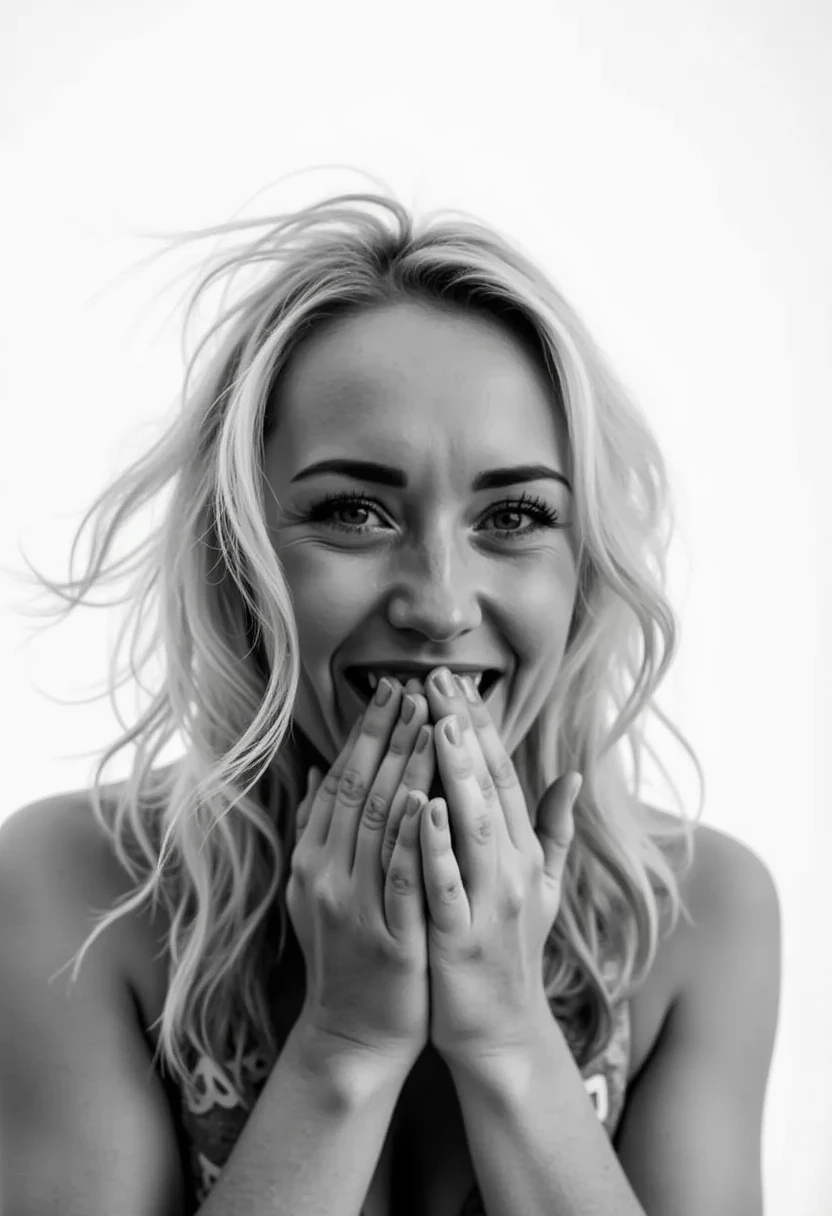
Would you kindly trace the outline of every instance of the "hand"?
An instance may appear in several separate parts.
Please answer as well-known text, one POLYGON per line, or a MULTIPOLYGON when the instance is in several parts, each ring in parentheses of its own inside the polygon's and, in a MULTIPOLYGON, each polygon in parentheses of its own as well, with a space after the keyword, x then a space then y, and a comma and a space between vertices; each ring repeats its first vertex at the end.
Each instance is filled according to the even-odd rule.
POLYGON ((427 1042, 429 1022, 426 922, 418 832, 421 808, 428 802, 424 792, 415 793, 415 813, 401 818, 386 877, 381 864, 382 839, 391 805, 403 807, 411 791, 410 780, 426 765, 423 756, 413 757, 414 747, 427 719, 426 698, 416 695, 413 717, 406 723, 399 711, 407 701, 398 682, 384 680, 324 779, 313 769, 308 790, 297 811, 296 840, 286 894, 287 908, 306 962, 306 1000, 300 1017, 319 1040, 339 1043, 355 1054, 410 1066, 427 1042), (381 704, 385 685, 390 699, 381 704))
POLYGON ((572 809, 581 782, 577 774, 562 775, 544 794, 533 829, 519 779, 488 711, 471 680, 457 681, 454 694, 442 694, 431 677, 425 688, 433 720, 438 772, 445 797, 434 799, 423 811, 420 838, 429 920, 428 929, 431 1000, 430 1040, 447 1062, 486 1056, 533 1043, 545 1018, 552 1018, 543 984, 543 949, 559 908, 563 872, 574 829, 572 809), (452 714, 461 729, 458 745, 448 739, 447 729, 452 714), (456 854, 451 847, 448 813, 454 830, 456 854), (432 822, 436 812, 446 820, 443 827, 432 822))

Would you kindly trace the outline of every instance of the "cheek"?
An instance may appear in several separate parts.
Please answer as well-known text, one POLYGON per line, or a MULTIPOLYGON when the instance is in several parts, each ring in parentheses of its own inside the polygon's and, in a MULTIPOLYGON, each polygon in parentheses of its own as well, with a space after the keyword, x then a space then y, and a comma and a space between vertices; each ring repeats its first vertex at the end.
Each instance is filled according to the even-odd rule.
POLYGON ((366 615, 370 606, 369 579, 356 568, 357 564, 330 552, 305 552, 298 546, 279 553, 291 593, 304 665, 317 674, 320 664, 329 662, 330 657, 366 615))
POLYGON ((513 648, 522 662, 536 665, 557 661, 563 654, 574 605, 575 587, 574 581, 554 578, 550 571, 527 579, 513 581, 511 599, 504 601, 505 617, 513 648))

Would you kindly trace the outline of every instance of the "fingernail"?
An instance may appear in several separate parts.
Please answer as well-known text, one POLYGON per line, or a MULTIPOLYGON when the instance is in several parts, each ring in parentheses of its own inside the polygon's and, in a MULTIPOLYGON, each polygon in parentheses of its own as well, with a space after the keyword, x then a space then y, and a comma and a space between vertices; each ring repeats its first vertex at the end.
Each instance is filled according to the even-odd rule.
POLYGON ((423 752, 427 746, 431 736, 431 728, 424 724, 420 729, 415 746, 414 751, 418 753, 423 752))
POLYGON ((375 699, 375 703, 379 706, 384 706, 389 700, 393 691, 392 685, 386 678, 382 678, 376 690, 375 699))
POLYGON ((432 807, 431 812, 431 817, 434 825, 438 828, 444 828, 447 822, 447 812, 443 804, 437 804, 432 807))
POLYGON ((420 810, 425 796, 421 792, 415 791, 411 791, 408 795, 405 807, 405 813, 408 817, 412 817, 420 810))
POLYGON ((456 691, 452 675, 447 668, 442 668, 434 675, 434 684, 438 691, 446 696, 453 696, 456 691))
POLYGON ((406 724, 412 720, 416 709, 416 703, 412 697, 408 695, 403 700, 401 711, 401 719, 406 724))
POLYGON ((456 746, 460 744, 461 739, 461 735, 458 723, 456 717, 452 715, 446 722, 444 728, 446 737, 450 743, 456 746))
POLYGON ((478 698, 478 693, 475 685, 470 676, 465 676, 461 678, 461 683, 466 696, 470 703, 475 704, 478 698))

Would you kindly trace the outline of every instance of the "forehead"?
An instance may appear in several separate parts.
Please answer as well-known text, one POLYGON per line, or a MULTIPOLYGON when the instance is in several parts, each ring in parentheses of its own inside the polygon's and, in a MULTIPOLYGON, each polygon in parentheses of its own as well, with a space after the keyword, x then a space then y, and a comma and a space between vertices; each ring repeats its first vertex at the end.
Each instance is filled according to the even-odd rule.
POLYGON ((348 450, 369 458, 397 458, 398 463, 424 458, 465 467, 539 459, 545 454, 565 472, 569 461, 565 426, 554 390, 542 366, 522 342, 495 319, 407 301, 338 320, 305 341, 285 367, 276 395, 276 433, 281 464, 290 465, 348 450))

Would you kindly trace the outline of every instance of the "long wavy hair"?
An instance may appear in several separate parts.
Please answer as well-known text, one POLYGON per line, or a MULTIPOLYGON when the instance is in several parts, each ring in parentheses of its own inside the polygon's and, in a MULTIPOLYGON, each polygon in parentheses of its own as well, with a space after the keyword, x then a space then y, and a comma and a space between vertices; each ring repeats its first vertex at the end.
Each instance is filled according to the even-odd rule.
POLYGON ((655 694, 675 654, 679 624, 666 594, 666 558, 674 526, 665 464, 651 428, 573 309, 534 261, 512 241, 467 213, 440 210, 418 220, 389 192, 343 193, 297 211, 169 236, 167 249, 217 236, 220 244, 203 260, 185 312, 184 331, 209 288, 224 287, 221 308, 187 364, 180 407, 159 439, 97 496, 74 535, 68 581, 53 582, 30 567, 38 583, 69 604, 46 612, 66 616, 97 586, 128 579, 127 612, 111 657, 107 694, 115 708, 115 689, 132 675, 150 704, 125 731, 98 757, 91 795, 94 813, 133 884, 125 897, 97 913, 95 927, 74 957, 73 983, 91 942, 119 918, 161 903, 166 911, 168 980, 154 1061, 184 1087, 194 1084, 187 1055, 204 1051, 229 1072, 242 1095, 242 1065, 252 1050, 273 1061, 278 1051, 266 974, 275 976, 292 930, 285 903, 296 811, 306 786, 291 727, 301 659, 289 585, 266 531, 262 452, 280 411, 279 376, 304 338, 340 317, 399 301, 421 301, 493 317, 529 346, 545 370, 567 425, 574 470, 575 516, 581 539, 578 592, 564 657, 548 700, 513 756, 532 814, 547 786, 569 768, 583 773, 560 908, 543 957, 546 992, 582 1063, 592 1059, 610 1041, 614 1007, 648 974, 660 941, 684 914, 678 879, 692 863, 694 830, 671 777, 643 736, 646 716, 655 713, 688 752, 705 787, 701 766, 683 735, 655 705, 655 694), (165 494, 161 520, 119 561, 112 556, 114 541, 140 509, 165 494), (649 754, 676 794, 680 814, 670 815, 642 800, 643 760, 649 754), (101 797, 102 772, 131 743, 135 748, 131 774, 112 797, 101 797), (93 547, 81 578, 72 578, 76 548, 90 523, 93 547), (182 758, 163 772, 153 762, 176 735, 185 743, 182 758), (159 658, 163 675, 155 692, 142 686, 141 672, 159 658), (232 299, 232 286, 242 271, 250 280, 232 299), (117 669, 119 654, 129 640, 128 667, 117 669))

